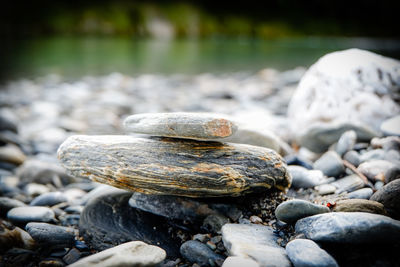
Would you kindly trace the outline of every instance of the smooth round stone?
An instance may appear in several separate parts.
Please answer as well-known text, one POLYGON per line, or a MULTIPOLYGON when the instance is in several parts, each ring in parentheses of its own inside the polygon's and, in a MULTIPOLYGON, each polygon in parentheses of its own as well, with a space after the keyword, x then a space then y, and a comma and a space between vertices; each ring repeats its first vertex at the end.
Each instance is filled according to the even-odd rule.
POLYGON ((288 168, 290 175, 291 173, 292 179, 292 187, 297 189, 298 188, 309 188, 314 187, 320 184, 325 182, 326 178, 325 180, 323 173, 319 170, 309 170, 303 167, 294 165, 289 165, 288 168))
POLYGON ((42 184, 32 183, 28 183, 24 188, 25 193, 28 195, 33 197, 47 193, 51 190, 50 189, 48 186, 42 184))
POLYGON ((384 206, 390 217, 397 219, 400 219, 400 179, 397 179, 387 184, 380 189, 371 196, 370 200, 376 201, 382 203, 384 206))
POLYGON ((14 223, 21 224, 25 224, 29 222, 51 222, 55 221, 55 216, 54 212, 50 208, 44 207, 38 207, 28 206, 26 207, 17 207, 10 210, 7 214, 7 219, 13 222, 14 223))
POLYGON ((12 144, 8 144, 4 146, 1 146, 0 149, 0 161, 2 161, 18 165, 22 164, 25 161, 26 157, 26 156, 21 150, 18 146, 12 144))
POLYGON ((80 234, 84 239, 88 246, 97 250, 103 250, 130 241, 143 241, 149 244, 156 245, 164 249, 169 257, 179 257, 179 248, 181 244, 180 240, 171 236, 169 232, 170 225, 168 219, 130 207, 128 203, 132 193, 126 192, 118 192, 110 193, 94 198, 87 203, 80 217, 79 229, 80 234))
POLYGON ((334 213, 335 212, 364 212, 378 214, 387 215, 383 205, 380 203, 375 201, 363 199, 347 199, 345 200, 340 200, 336 202, 333 208, 334 213))
POLYGON ((383 133, 387 136, 400 136, 400 115, 399 115, 397 116, 396 116, 384 121, 381 125, 380 128, 383 133))
POLYGON ((234 256, 230 256, 226 258, 222 266, 223 267, 260 267, 260 265, 255 261, 250 258, 246 257, 234 256))
POLYGON ((386 171, 384 177, 385 175, 385 182, 387 182, 388 183, 398 179, 400 179, 400 166, 394 166, 386 171))
POLYGON ((343 192, 351 192, 355 190, 363 188, 365 185, 364 181, 356 174, 353 174, 339 179, 334 182, 331 183, 332 186, 336 187, 336 189, 335 193, 339 194, 343 192))
POLYGON ((339 267, 339 266, 335 259, 324 250, 319 247, 314 241, 306 239, 296 239, 289 242, 286 246, 286 252, 294 267, 339 267))
POLYGON ((10 131, 16 133, 18 132, 18 128, 17 123, 18 121, 14 119, 14 114, 4 114, 0 113, 0 131, 10 131))
POLYGON ((16 199, 14 199, 6 197, 0 197, 0 215, 2 216, 6 215, 9 210, 13 209, 13 208, 26 206, 26 204, 16 199))
POLYGON ((166 252, 162 249, 158 247, 153 245, 149 245, 143 242, 139 241, 132 241, 117 246, 100 252, 89 256, 82 259, 69 266, 72 267, 92 267, 99 266, 99 263, 103 267, 113 267, 136 266, 155 266, 162 262, 166 257, 166 252))
POLYGON ((347 161, 356 167, 361 163, 360 155, 356 151, 352 150, 350 150, 344 154, 343 159, 347 161))
POLYGON ((190 262, 198 264, 200 266, 216 266, 218 261, 222 263, 225 259, 222 255, 217 254, 206 245, 198 241, 193 240, 189 240, 182 244, 180 248, 180 252, 182 256, 190 262))
POLYGON ((384 175, 388 169, 389 169, 395 166, 394 164, 388 161, 382 160, 371 160, 363 163, 359 165, 357 169, 369 179, 373 181, 384 181, 384 175))
POLYGON ((372 149, 374 150, 367 151, 361 154, 360 157, 360 161, 363 162, 371 160, 384 160, 386 152, 382 149, 372 149))
POLYGON ((64 227, 50 224, 46 223, 40 223, 32 222, 27 224, 25 228, 27 231, 35 241, 41 244, 45 244, 50 246, 65 247, 69 247, 73 245, 75 237, 74 230, 73 228, 64 227))
POLYGON ((343 173, 345 169, 341 158, 340 157, 336 152, 332 151, 328 151, 319 158, 314 164, 314 168, 322 171, 326 176, 331 177, 336 177, 343 173))
POLYGON ((61 192, 48 192, 50 193, 45 193, 33 199, 30 204, 32 206, 53 206, 60 203, 65 202, 69 201, 68 200, 65 195, 61 192))
POLYGON ((208 113, 146 113, 144 114, 138 114, 127 117, 124 122, 124 127, 127 131, 136 133, 147 134, 155 136, 160 136, 180 138, 185 138, 199 140, 209 140, 223 138, 231 136, 237 130, 237 126, 230 120, 219 115, 208 113))
POLYGON ((342 134, 338 141, 336 145, 336 152, 341 156, 347 152, 348 151, 352 150, 355 144, 357 139, 357 135, 355 131, 353 130, 349 131, 347 131, 342 134))
POLYGON ((317 242, 338 243, 349 243, 353 244, 370 243, 379 244, 398 243, 400 236, 400 222, 389 217, 382 215, 360 212, 331 212, 304 218, 298 221, 295 226, 295 230, 297 234, 303 234, 307 238, 317 242))
POLYGON ((373 192, 374 191, 370 188, 361 188, 363 189, 359 189, 347 194, 347 197, 350 199, 368 199, 372 196, 373 192))
POLYGON ((387 136, 389 137, 380 138, 376 137, 371 140, 371 144, 373 148, 382 148, 386 151, 393 150, 400 150, 400 137, 396 136, 387 136))
POLYGON ((169 138, 157 138, 147 139, 128 136, 111 135, 109 136, 71 136, 61 145, 58 151, 58 156, 62 164, 70 174, 76 177, 88 178, 94 181, 111 185, 123 189, 142 193, 166 195, 175 195, 191 197, 209 197, 238 196, 248 193, 268 191, 272 187, 282 190, 287 189, 292 181, 282 157, 272 150, 266 148, 240 144, 209 142, 169 138))
POLYGON ((324 184, 320 185, 315 187, 315 188, 318 192, 319 195, 326 195, 335 193, 337 189, 334 185, 330 184, 324 184))
POLYGON ((330 212, 329 208, 325 206, 314 204, 305 200, 295 199, 296 200, 291 200, 283 202, 276 208, 275 213, 276 217, 280 220, 287 223, 293 223, 302 218, 318 214, 330 212))
POLYGON ((229 223, 229 219, 226 217, 222 215, 218 214, 211 214, 205 218, 203 222, 202 229, 204 229, 208 232, 214 233, 220 233, 221 228, 226 224, 229 223))

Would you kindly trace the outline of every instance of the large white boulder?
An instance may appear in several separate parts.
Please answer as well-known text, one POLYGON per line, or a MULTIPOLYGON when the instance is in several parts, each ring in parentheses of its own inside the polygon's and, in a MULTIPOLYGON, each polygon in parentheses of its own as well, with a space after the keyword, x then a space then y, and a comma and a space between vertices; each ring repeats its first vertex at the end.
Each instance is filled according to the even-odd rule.
POLYGON ((328 54, 319 59, 306 73, 301 80, 289 104, 288 113, 294 135, 299 143, 316 152, 322 152, 331 144, 338 140, 342 133, 350 129, 356 130, 359 140, 368 140, 375 135, 380 135, 379 127, 384 120, 400 113, 400 107, 398 102, 400 95, 400 61, 378 55, 374 53, 357 49, 350 49, 328 54))

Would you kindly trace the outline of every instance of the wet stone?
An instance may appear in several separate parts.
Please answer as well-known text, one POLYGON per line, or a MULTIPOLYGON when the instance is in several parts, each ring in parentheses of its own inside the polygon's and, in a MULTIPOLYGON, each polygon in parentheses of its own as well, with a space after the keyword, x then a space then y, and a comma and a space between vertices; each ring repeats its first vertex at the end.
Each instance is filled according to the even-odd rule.
POLYGON ((69 247, 73 245, 75 236, 74 231, 72 228, 63 227, 46 223, 37 223, 33 222, 27 224, 26 227, 27 232, 30 234, 35 241, 41 244, 44 244, 52 246, 63 247, 69 247))
POLYGON ((103 267, 112 267, 135 266, 155 266, 160 263, 165 259, 166 255, 165 251, 157 246, 149 245, 143 242, 139 241, 131 241, 100 252, 81 259, 70 266, 73 267, 93 267, 101 265, 103 267))
POLYGON ((17 224, 25 224, 29 222, 54 222, 55 220, 55 215, 53 211, 49 208, 45 207, 38 207, 29 206, 25 207, 17 207, 10 210, 7 214, 7 219, 17 224))
POLYGON ((375 243, 373 244, 385 243, 385 244, 398 242, 400 235, 400 221, 398 221, 386 216, 376 214, 360 212, 332 212, 306 217, 296 222, 295 229, 297 234, 303 234, 307 238, 317 242, 338 243, 349 243, 353 244, 368 243, 375 243))
POLYGON ((329 177, 331 176, 336 177, 340 175, 340 174, 344 172, 344 166, 342 161, 340 157, 336 152, 332 151, 328 151, 319 158, 314 164, 314 168, 322 171, 325 175, 329 177))
POLYGON ((397 219, 400 219, 400 179, 397 179, 387 184, 380 189, 371 196, 370 200, 376 201, 383 204, 390 217, 397 219))
POLYGON ((193 240, 189 240, 182 244, 180 248, 180 252, 182 256, 190 262, 198 264, 200 266, 218 266, 216 262, 218 261, 223 262, 225 258, 222 256, 216 253, 206 245, 198 241, 193 240))
POLYGON ((125 129, 130 132, 153 135, 154 136, 158 136, 193 139, 198 140, 208 140, 229 137, 237 130, 237 126, 230 120, 219 115, 207 113, 146 113, 133 115, 125 119, 124 124, 125 129))
POLYGON ((310 267, 339 267, 339 266, 335 259, 324 250, 319 247, 316 243, 310 240, 306 239, 296 239, 289 242, 286 246, 286 251, 289 258, 295 267, 305 266, 310 267))
POLYGON ((293 223, 302 218, 318 214, 330 212, 329 208, 325 206, 319 205, 303 200, 297 199, 293 199, 295 200, 291 200, 281 203, 275 211, 276 218, 280 220, 287 223, 293 223))

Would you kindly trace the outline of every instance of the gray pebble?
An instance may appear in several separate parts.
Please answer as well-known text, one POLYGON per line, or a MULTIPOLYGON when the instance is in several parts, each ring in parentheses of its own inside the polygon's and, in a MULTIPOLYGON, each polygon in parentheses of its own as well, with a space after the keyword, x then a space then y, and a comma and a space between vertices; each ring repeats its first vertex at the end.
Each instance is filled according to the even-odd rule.
POLYGON ((365 186, 364 182, 358 175, 354 174, 347 176, 339 179, 334 182, 330 183, 337 188, 335 193, 339 194, 343 192, 351 192, 355 190, 363 188, 365 186))
POLYGON ((339 267, 335 259, 324 250, 319 247, 314 241, 306 239, 296 239, 289 242, 286 247, 286 251, 289 258, 295 267, 339 267))
POLYGON ((325 181, 323 173, 319 170, 309 170, 301 166, 293 165, 289 165, 288 168, 290 175, 291 173, 292 179, 292 183, 291 187, 298 189, 299 188, 309 188, 314 187, 324 182, 325 181))
POLYGON ((224 258, 224 257, 218 254, 217 254, 206 245, 198 241, 193 240, 189 240, 182 244, 181 249, 180 247, 180 252, 183 257, 192 263, 195 263, 201 266, 216 266, 216 261, 220 261, 223 262, 224 258))
POLYGON ((339 139, 336 146, 336 152, 341 156, 348 151, 353 149, 357 139, 357 135, 355 131, 354 130, 350 130, 343 133, 339 139))
POLYGON ((228 223, 229 223, 229 219, 226 217, 222 215, 218 214, 213 214, 206 217, 203 222, 202 228, 209 232, 214 233, 219 233, 221 230, 222 226, 228 223))
POLYGON ((71 248, 68 253, 63 257, 63 261, 69 265, 70 264, 74 263, 80 259, 81 257, 81 252, 75 248, 71 248))
POLYGON ((26 206, 26 204, 18 200, 6 197, 0 197, 0 215, 2 216, 6 215, 9 210, 13 209, 13 208, 26 206))
POLYGON ((68 200, 62 192, 50 192, 42 194, 31 201, 30 205, 33 206, 53 206, 60 203, 65 202, 69 201, 68 200))
POLYGON ((346 196, 350 199, 368 199, 372 196, 373 192, 374 191, 370 188, 364 188, 353 191, 346 196))
POLYGON ((276 217, 280 220, 287 223, 293 223, 302 218, 310 216, 317 214, 330 212, 329 208, 325 206, 319 205, 303 200, 297 199, 286 201, 282 203, 276 208, 275 213, 276 217))
POLYGON ((374 149, 365 152, 360 155, 360 159, 362 163, 363 162, 371 160, 384 160, 386 152, 382 149, 374 149))
POLYGON ((343 157, 343 159, 347 161, 356 167, 361 163, 361 160, 359 155, 357 151, 352 150, 347 152, 346 152, 343 157))
POLYGON ((386 171, 395 166, 394 164, 388 161, 382 160, 371 160, 363 163, 359 165, 357 169, 369 179, 373 181, 382 180, 384 180, 384 177, 383 177, 386 172, 386 171))
POLYGON ((369 200, 373 200, 379 202, 383 204, 390 217, 394 218, 395 219, 400 219, 400 179, 397 179, 387 184, 374 193, 369 200))
POLYGON ((319 158, 314 164, 314 168, 322 171, 326 176, 331 177, 331 176, 336 177, 343 173, 345 169, 342 160, 338 154, 336 152, 332 151, 328 151, 319 158))
POLYGON ((14 223, 21 224, 25 224, 29 222, 54 222, 55 220, 55 216, 54 212, 50 208, 44 207, 38 207, 29 206, 25 207, 19 207, 11 209, 7 214, 7 218, 14 223))
POLYGON ((400 168, 399 166, 395 166, 393 167, 388 169, 385 173, 385 181, 388 183, 400 178, 400 168))
POLYGON ((40 223, 32 222, 27 224, 25 228, 26 228, 27 232, 31 235, 34 240, 41 244, 45 244, 47 245, 61 247, 69 247, 73 245, 75 237, 74 230, 71 228, 54 225, 46 223, 40 223))

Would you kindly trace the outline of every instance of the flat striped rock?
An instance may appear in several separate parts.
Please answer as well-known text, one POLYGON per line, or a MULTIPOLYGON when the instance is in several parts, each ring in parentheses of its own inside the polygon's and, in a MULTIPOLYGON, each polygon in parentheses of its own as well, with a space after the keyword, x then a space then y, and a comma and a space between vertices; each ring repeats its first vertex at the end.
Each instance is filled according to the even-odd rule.
POLYGON ((79 135, 69 137, 60 147, 58 151, 59 160, 69 174, 78 177, 88 178, 94 181, 133 191, 150 194, 175 195, 193 197, 207 197, 238 196, 253 192, 261 192, 273 188, 284 190, 290 186, 291 177, 281 156, 274 151, 266 148, 248 145, 213 142, 204 142, 184 139, 164 138, 156 138, 148 139, 129 136, 90 136, 79 135))
POLYGON ((231 121, 223 116, 210 113, 146 113, 142 114, 138 114, 127 117, 124 122, 124 127, 128 132, 153 135, 154 136, 172 137, 199 140, 210 140, 224 138, 231 136, 237 129, 237 126, 231 121))

